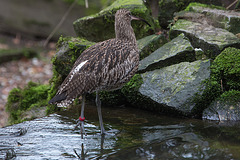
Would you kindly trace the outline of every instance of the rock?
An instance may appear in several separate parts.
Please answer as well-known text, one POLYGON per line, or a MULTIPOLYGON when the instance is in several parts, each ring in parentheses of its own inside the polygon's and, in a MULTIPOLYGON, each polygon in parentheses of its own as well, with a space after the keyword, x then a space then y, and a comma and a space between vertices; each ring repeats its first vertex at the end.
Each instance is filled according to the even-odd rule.
POLYGON ((150 14, 149 10, 145 7, 142 0, 135 0, 125 1, 117 0, 110 6, 106 8, 97 14, 81 18, 77 20, 73 23, 74 29, 77 35, 90 41, 97 42, 116 37, 115 36, 114 27, 114 15, 116 11, 120 8, 125 8, 129 9, 132 13, 132 14, 142 18, 149 22, 150 23, 152 27, 151 28, 143 22, 141 21, 132 21, 132 26, 136 35, 136 38, 139 39, 143 37, 152 33, 152 29, 154 30, 157 26, 150 14))
POLYGON ((218 28, 222 28, 227 30, 235 34, 240 33, 240 13, 233 10, 227 10, 214 8, 211 6, 209 6, 197 3, 191 3, 187 8, 186 10, 191 12, 189 13, 199 13, 204 15, 208 20, 211 24, 213 26, 218 28))
POLYGON ((240 119, 240 108, 239 110, 240 103, 236 104, 237 105, 233 105, 225 104, 224 102, 214 101, 211 106, 203 111, 203 114, 202 118, 205 119, 209 120, 224 121, 239 121, 240 119))
POLYGON ((240 91, 236 91, 232 90, 233 91, 228 91, 223 93, 219 99, 214 101, 208 108, 203 111, 203 115, 202 118, 204 119, 222 121, 239 121, 240 119, 240 91))
MULTIPOLYGON (((173 0, 167 0, 163 1, 160 1, 159 4, 159 11, 158 18, 160 26, 164 28, 168 28, 169 26, 169 21, 172 21, 175 12, 178 12, 184 9, 188 6, 191 1, 189 0, 183 0, 179 1, 173 0)), ((206 4, 211 4, 215 5, 222 6, 222 1, 220 0, 195 0, 195 1, 206 4)))
POLYGON ((163 113, 170 113, 174 112, 180 115, 190 115, 193 110, 195 105, 192 101, 194 97, 194 94, 198 92, 201 87, 201 82, 206 79, 210 77, 210 69, 209 71, 210 63, 209 59, 203 61, 199 60, 192 62, 184 62, 166 67, 143 73, 144 74, 136 75, 122 90, 122 91, 132 105, 144 108, 150 110, 157 111, 163 113))
POLYGON ((38 53, 34 50, 30 48, 23 48, 19 49, 0 49, 0 64, 6 62, 13 60, 17 60, 23 58, 23 57, 28 58, 32 58, 38 56, 38 53))
POLYGON ((190 62, 195 60, 195 57, 194 50, 191 44, 188 40, 184 35, 183 33, 176 38, 169 42, 165 44, 147 57, 140 61, 139 70, 141 72, 147 71, 155 69, 160 68, 185 61, 189 61, 190 62))
POLYGON ((240 47, 240 40, 232 33, 227 31, 227 30, 219 28, 216 28, 212 26, 207 24, 203 24, 186 20, 180 19, 172 27, 170 33, 170 38, 173 38, 180 34, 180 33, 184 33, 189 39, 192 45, 196 48, 201 48, 208 56, 210 58, 217 56, 224 48, 231 46, 236 47, 240 47))
POLYGON ((163 44, 167 42, 167 41, 163 34, 158 35, 154 34, 155 35, 151 35, 138 40, 137 43, 140 54, 140 59, 141 59, 147 56, 163 45, 163 44))

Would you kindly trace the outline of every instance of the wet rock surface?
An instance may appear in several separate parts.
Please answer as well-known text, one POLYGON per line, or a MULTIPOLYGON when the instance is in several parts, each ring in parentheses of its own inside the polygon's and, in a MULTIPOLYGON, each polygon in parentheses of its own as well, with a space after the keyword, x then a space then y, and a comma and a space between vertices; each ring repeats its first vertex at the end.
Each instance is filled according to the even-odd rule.
POLYGON ((141 95, 148 97, 154 101, 165 106, 173 107, 177 110, 184 112, 186 115, 190 113, 194 107, 194 104, 191 103, 194 94, 198 92, 201 86, 201 82, 206 79, 210 77, 210 71, 209 69, 210 65, 210 61, 208 60, 203 61, 199 60, 191 63, 187 62, 184 62, 157 70, 146 72, 141 75, 144 83, 140 86, 139 91, 141 95))
POLYGON ((240 130, 240 125, 237 123, 233 125, 219 125, 215 123, 204 122, 199 120, 187 120, 154 115, 151 113, 135 109, 125 108, 103 108, 105 127, 107 131, 112 131, 103 138, 101 138, 98 122, 96 108, 88 105, 86 109, 86 120, 85 127, 87 134, 82 140, 79 130, 74 130, 76 123, 76 112, 66 112, 50 115, 45 117, 3 128, 0 128, 0 158, 33 159, 74 159, 78 158, 87 159, 187 159, 239 159, 240 139, 238 134, 240 130), (232 142, 234 139, 234 145, 232 142))

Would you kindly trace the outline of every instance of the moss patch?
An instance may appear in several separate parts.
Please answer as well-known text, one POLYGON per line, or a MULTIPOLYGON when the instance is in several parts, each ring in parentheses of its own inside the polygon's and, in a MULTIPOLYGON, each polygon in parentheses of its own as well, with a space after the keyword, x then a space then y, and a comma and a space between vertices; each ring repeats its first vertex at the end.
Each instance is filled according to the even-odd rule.
POLYGON ((196 11, 192 8, 196 7, 200 7, 207 8, 216 9, 225 10, 225 8, 220 6, 210 5, 200 3, 194 2, 190 3, 186 8, 185 11, 196 11))
POLYGON ((232 90, 240 90, 240 49, 229 47, 230 48, 226 48, 219 56, 217 56, 213 63, 211 67, 212 75, 212 79, 213 79, 219 83, 222 84, 222 89, 225 91, 232 90))
POLYGON ((211 76, 209 80, 205 80, 202 88, 204 88, 201 92, 203 93, 201 94, 196 94, 194 101, 196 104, 194 111, 197 116, 197 118, 201 118, 202 116, 201 114, 203 110, 209 106, 214 100, 218 100, 222 101, 229 102, 232 104, 239 102, 240 98, 240 81, 239 83, 240 75, 240 49, 230 47, 222 51, 221 54, 216 57, 211 66, 211 76))
POLYGON ((14 89, 10 91, 7 102, 6 107, 7 113, 8 111, 10 115, 9 120, 9 124, 18 123, 28 119, 22 119, 22 114, 25 112, 30 110, 35 107, 42 107, 47 105, 47 99, 49 87, 49 85, 41 85, 36 83, 30 82, 29 82, 27 86, 24 88, 23 89, 19 88, 14 88, 14 89))

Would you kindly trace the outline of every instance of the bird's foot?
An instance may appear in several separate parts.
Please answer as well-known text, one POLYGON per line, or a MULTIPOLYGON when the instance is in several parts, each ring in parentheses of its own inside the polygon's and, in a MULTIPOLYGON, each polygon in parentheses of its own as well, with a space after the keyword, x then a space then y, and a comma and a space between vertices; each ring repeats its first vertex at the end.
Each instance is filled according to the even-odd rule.
POLYGON ((76 129, 79 125, 80 127, 80 132, 83 138, 83 134, 86 135, 86 134, 84 126, 84 123, 85 117, 82 118, 81 115, 78 120, 78 122, 75 128, 76 129))

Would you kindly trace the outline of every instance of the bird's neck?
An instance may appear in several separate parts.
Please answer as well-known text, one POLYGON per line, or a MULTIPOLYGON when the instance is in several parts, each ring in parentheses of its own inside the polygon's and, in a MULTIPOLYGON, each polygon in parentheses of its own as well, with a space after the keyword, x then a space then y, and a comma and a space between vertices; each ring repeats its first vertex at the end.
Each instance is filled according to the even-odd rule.
POLYGON ((119 25, 121 24, 115 24, 115 29, 116 39, 127 41, 130 43, 132 43, 135 47, 137 46, 135 34, 133 29, 131 25, 132 24, 119 25))

